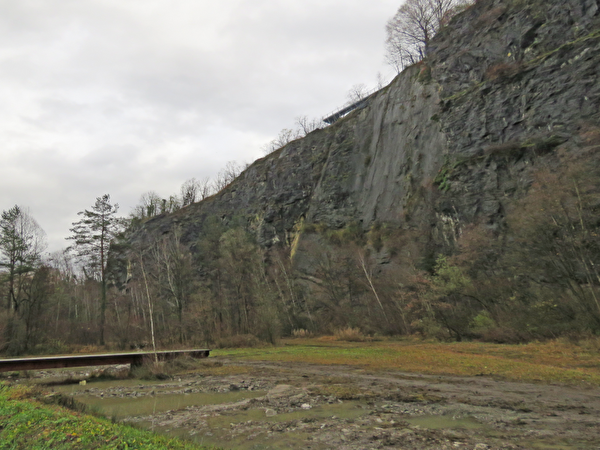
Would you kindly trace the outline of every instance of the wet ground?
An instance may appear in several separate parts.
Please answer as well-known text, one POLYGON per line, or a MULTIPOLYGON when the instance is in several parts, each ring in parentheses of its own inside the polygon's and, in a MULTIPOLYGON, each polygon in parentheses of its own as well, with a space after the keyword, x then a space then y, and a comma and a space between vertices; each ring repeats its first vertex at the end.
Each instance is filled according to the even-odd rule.
POLYGON ((352 367, 310 365, 302 363, 285 363, 233 361, 221 358, 210 358, 205 369, 166 381, 153 382, 128 380, 89 383, 85 385, 57 386, 52 389, 71 395, 112 417, 205 444, 231 449, 433 449, 600 449, 600 389, 592 388, 506 382, 483 377, 444 377, 392 372, 370 372, 352 367))

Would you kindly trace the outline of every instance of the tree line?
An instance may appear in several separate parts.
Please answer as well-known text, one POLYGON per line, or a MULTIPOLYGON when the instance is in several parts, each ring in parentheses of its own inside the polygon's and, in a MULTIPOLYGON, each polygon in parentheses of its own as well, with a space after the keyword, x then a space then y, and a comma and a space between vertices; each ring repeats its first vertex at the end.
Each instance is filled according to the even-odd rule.
POLYGON ((215 345, 219 346, 265 342, 276 343, 281 336, 333 333, 350 327, 364 335, 418 335, 446 340, 477 339, 494 342, 520 342, 564 336, 577 337, 600 334, 600 225, 597 219, 600 191, 597 159, 573 157, 558 164, 538 162, 533 184, 526 195, 508 204, 502 227, 491 228, 485 223, 464 224, 456 220, 451 238, 433 248, 420 244, 428 238, 422 230, 405 229, 396 224, 374 223, 366 231, 356 222, 334 230, 322 224, 299 222, 286 241, 270 248, 259 247, 253 225, 246 217, 208 217, 197 240, 184 243, 182 230, 176 225, 166 234, 145 236, 143 246, 126 246, 123 233, 132 223, 117 217, 118 208, 107 195, 98 197, 91 209, 82 211, 71 229, 72 248, 43 259, 44 233, 26 210, 17 206, 3 212, 0 224, 0 247, 2 307, 0 314, 0 346, 4 353, 65 351, 72 345, 106 345, 117 350, 138 346, 215 345), (312 258, 311 266, 299 268, 295 259, 298 251, 312 258))

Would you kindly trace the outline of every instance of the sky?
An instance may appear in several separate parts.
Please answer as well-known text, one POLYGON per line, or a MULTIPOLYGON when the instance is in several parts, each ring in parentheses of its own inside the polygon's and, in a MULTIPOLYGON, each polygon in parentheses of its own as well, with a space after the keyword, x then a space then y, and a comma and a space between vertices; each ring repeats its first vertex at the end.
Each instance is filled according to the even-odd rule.
POLYGON ((69 228, 78 220, 77 212, 91 208, 96 198, 109 193, 121 216, 128 216, 144 192, 154 191, 165 198, 178 193, 182 183, 191 178, 214 178, 229 160, 247 164, 263 156, 262 148, 284 128, 293 128, 296 117, 320 118, 345 103, 349 89, 356 84, 376 87, 378 73, 390 82, 395 71, 384 63, 385 22, 398 10, 401 0, 152 0, 0 0, 0 211, 19 205, 26 208, 48 235, 48 251, 59 251, 68 245, 69 228))

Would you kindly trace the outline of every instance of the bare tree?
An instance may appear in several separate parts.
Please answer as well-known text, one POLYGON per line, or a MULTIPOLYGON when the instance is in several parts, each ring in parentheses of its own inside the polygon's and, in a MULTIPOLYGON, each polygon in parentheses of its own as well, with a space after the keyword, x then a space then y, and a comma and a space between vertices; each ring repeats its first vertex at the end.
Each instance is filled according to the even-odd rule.
POLYGON ((265 155, 269 154, 283 147, 289 143, 303 136, 299 130, 295 130, 284 128, 280 132, 276 138, 265 145, 262 149, 265 155))
POLYGON ((198 181, 198 183, 199 191, 198 189, 199 200, 203 200, 213 194, 213 189, 212 184, 209 178, 208 177, 204 177, 204 178, 198 181))
POLYGON ((213 192, 219 192, 233 182, 236 177, 242 172, 242 168, 237 162, 233 161, 228 161, 223 169, 218 173, 216 178, 213 183, 213 192))
POLYGON ((201 186, 199 182, 194 177, 185 181, 182 185, 180 189, 181 197, 181 203, 183 207, 187 206, 195 202, 199 199, 201 186))
POLYGON ((388 22, 386 26, 386 62, 393 67, 398 73, 405 67, 421 60, 425 57, 428 43, 444 24, 465 5, 472 2, 470 0, 407 0, 388 22))
POLYGON ((365 84, 361 83, 352 86, 347 94, 347 97, 350 103, 354 103, 359 101, 365 98, 367 92, 367 88, 365 84))
POLYGON ((304 136, 314 131, 323 127, 323 123, 321 119, 309 119, 308 116, 300 116, 295 118, 295 122, 297 126, 297 134, 304 136))
POLYGON ((138 205, 133 209, 132 215, 137 218, 142 219, 149 218, 158 215, 160 211, 162 200, 160 196, 154 191, 149 191, 141 195, 138 205))
POLYGON ((7 273, 7 309, 18 310, 24 288, 24 283, 30 279, 30 274, 35 271, 41 260, 41 254, 46 247, 45 233, 26 209, 16 205, 12 208, 2 212, 0 223, 0 268, 4 268, 7 273))
POLYGON ((386 80, 384 76, 381 72, 378 72, 377 75, 377 89, 382 89, 386 84, 386 80))

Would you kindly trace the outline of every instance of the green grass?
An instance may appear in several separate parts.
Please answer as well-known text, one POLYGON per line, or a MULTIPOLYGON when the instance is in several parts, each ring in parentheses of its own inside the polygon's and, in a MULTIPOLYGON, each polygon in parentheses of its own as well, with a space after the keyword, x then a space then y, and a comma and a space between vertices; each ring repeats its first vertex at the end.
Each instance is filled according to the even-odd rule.
POLYGON ((42 404, 31 397, 33 394, 30 388, 22 386, 14 387, 0 385, 0 449, 120 449, 150 449, 197 450, 205 447, 171 438, 157 435, 151 432, 113 423, 108 420, 74 412, 58 406, 42 404))
POLYGON ((280 347, 213 351, 213 355, 250 360, 283 361, 321 364, 350 365, 376 371, 395 371, 426 374, 470 376, 483 375, 495 377, 503 380, 600 386, 600 352, 597 345, 581 346, 557 341, 519 345, 505 345, 478 343, 430 343, 412 340, 357 343, 320 339, 292 339, 284 341, 284 345, 280 347))

